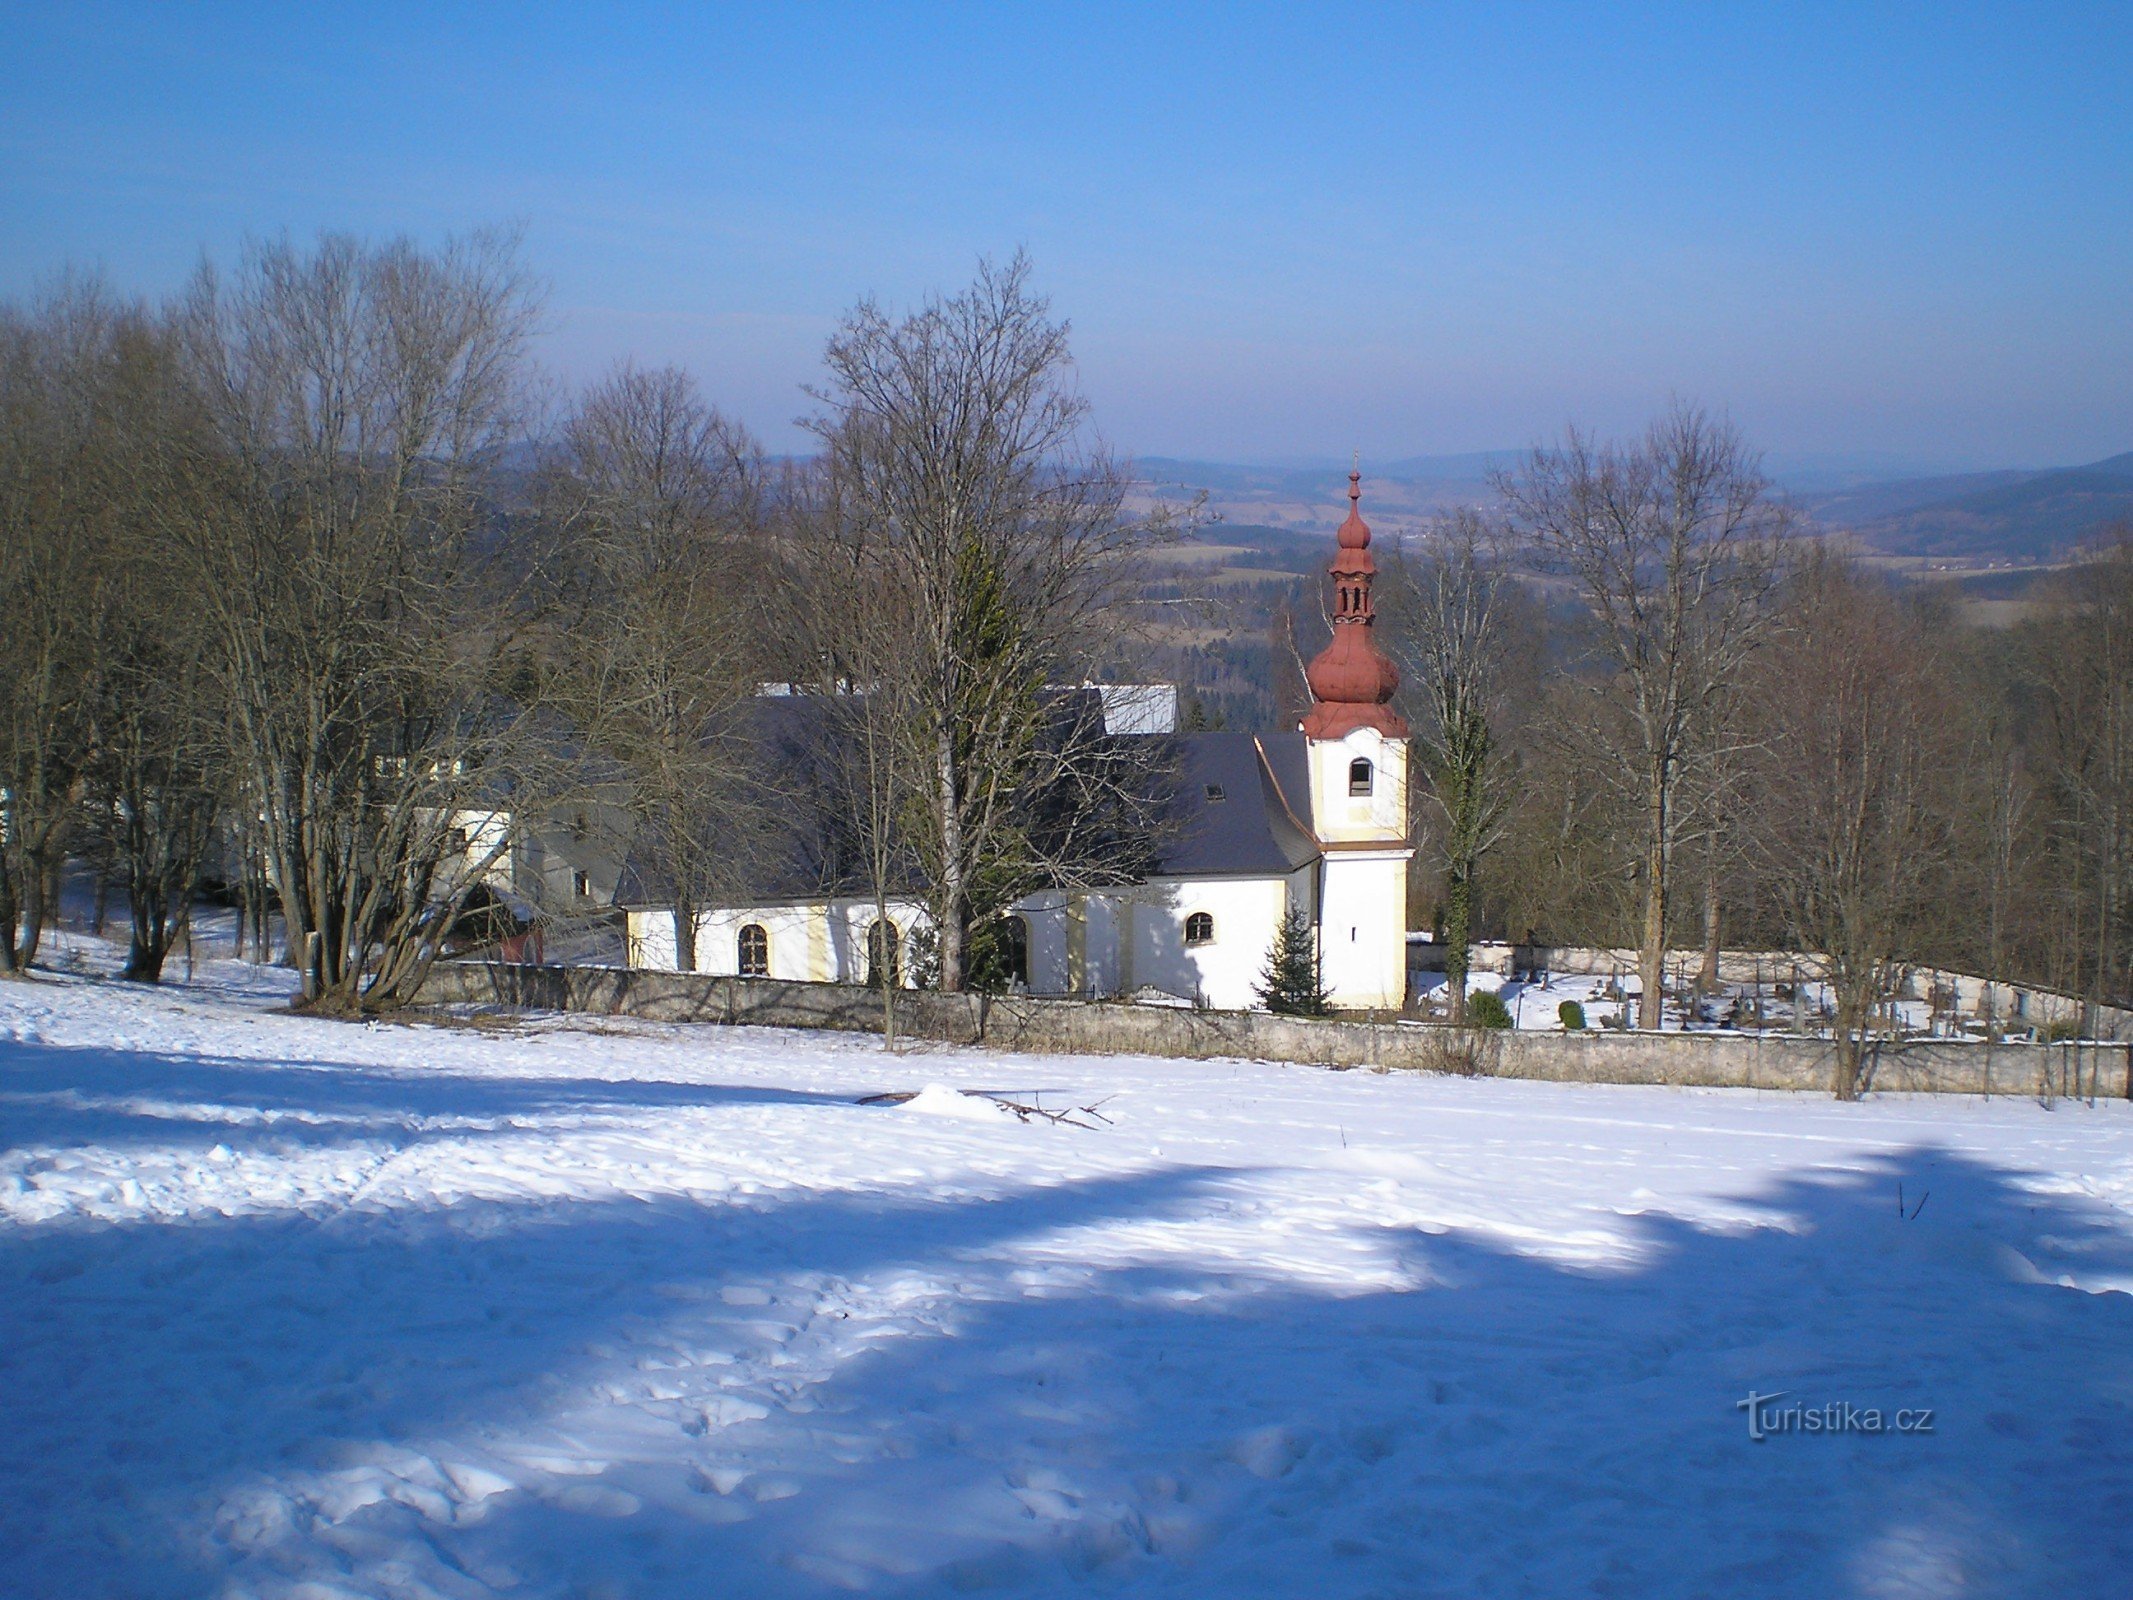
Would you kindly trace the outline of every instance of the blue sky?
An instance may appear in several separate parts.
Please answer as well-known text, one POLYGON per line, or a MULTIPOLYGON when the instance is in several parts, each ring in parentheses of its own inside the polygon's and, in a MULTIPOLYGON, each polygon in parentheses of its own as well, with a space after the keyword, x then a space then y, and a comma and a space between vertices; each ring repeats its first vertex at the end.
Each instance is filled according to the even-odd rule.
POLYGON ((337 228, 432 238, 482 223, 522 223, 529 262, 550 287, 542 359, 574 378, 624 356, 689 364, 712 395, 786 449, 827 329, 863 293, 896 305, 967 279, 977 256, 1028 248, 1074 342, 1102 430, 1129 450, 1241 460, 1453 452, 1530 443, 1570 423, 1626 429, 1677 393, 1726 409, 1776 458, 1839 457, 1902 467, 2074 463, 2133 445, 2133 6, 993 6, 59 5, 20 0, 0 10, 0 294, 21 296, 65 263, 99 265, 127 289, 171 289, 204 251, 227 259, 248 236, 337 228))

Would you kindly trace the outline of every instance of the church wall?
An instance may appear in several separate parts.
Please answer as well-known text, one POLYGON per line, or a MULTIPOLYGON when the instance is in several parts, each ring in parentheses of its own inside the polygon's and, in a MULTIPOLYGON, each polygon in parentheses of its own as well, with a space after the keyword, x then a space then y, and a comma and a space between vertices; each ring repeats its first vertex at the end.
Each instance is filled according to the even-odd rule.
POLYGON ((1406 950, 1405 935, 1407 852, 1405 846, 1383 851, 1344 851, 1328 854, 1324 866, 1324 902, 1320 922, 1322 978, 1336 1007, 1347 1009, 1397 1009, 1406 1003, 1406 950))
POLYGON ((1284 877, 1238 879, 1192 879, 1172 881, 1166 904, 1146 907, 1144 923, 1151 970, 1179 972, 1193 986, 1178 991, 1160 978, 1143 979, 1170 992, 1181 992, 1218 1009, 1247 1009, 1257 1004, 1257 992, 1292 891, 1284 877), (1214 938, 1197 946, 1184 943, 1184 924, 1191 914, 1204 911, 1213 918, 1214 938))
MULTIPOLYGON (((1154 879, 1140 886, 1082 894, 1046 891, 1025 898, 1014 907, 1029 926, 1029 992, 1039 995, 1113 998, 1149 988, 1219 1009, 1252 1008, 1284 910, 1292 904, 1314 913, 1318 870, 1314 863, 1284 877, 1154 879), (1202 911, 1213 919, 1213 939, 1197 946, 1185 943, 1185 919, 1202 911)), ((765 927, 769 942, 770 977, 787 981, 863 983, 867 976, 867 934, 876 913, 871 900, 843 900, 823 904, 714 909, 699 916, 697 971, 710 975, 738 975, 738 932, 751 922, 765 927)), ((670 913, 638 910, 628 913, 630 965, 653 970, 675 971, 675 950, 670 913)), ((926 920, 916 903, 896 902, 889 909, 907 953, 912 929, 926 920)), ((1404 939, 1394 953, 1404 982, 1404 939)))
MULTIPOLYGON (((862 983, 867 980, 867 935, 877 912, 872 900, 843 900, 815 904, 714 909, 698 916, 697 972, 728 977, 739 974, 739 930, 752 923, 764 927, 768 939, 769 977, 786 981, 862 983)), ((629 965, 662 972, 677 970, 671 912, 632 910, 627 917, 629 965)), ((922 908, 907 902, 890 902, 889 915, 899 930, 899 948, 908 954, 911 930, 925 920, 922 908)))
POLYGON ((677 970, 672 914, 665 911, 631 910, 626 915, 626 958, 630 967, 669 972, 677 970))
POLYGON ((723 908, 701 914, 698 919, 697 947, 698 971, 719 975, 738 974, 738 933, 748 924, 763 926, 768 937, 769 977, 789 981, 809 981, 810 924, 820 915, 820 907, 723 908))
POLYGON ((1308 910, 1314 872, 1308 867, 1286 878, 1156 879, 1132 888, 1073 895, 1036 894, 1016 904, 1030 926, 1030 989, 1035 995, 1126 996, 1146 988, 1220 1008, 1241 1009, 1251 1006, 1284 908, 1294 897, 1308 910), (1185 943, 1185 919, 1199 911, 1212 917, 1215 937, 1200 946, 1185 943))
POLYGON ((1015 911, 1025 919, 1029 929, 1029 960, 1028 983, 1032 994, 1060 996, 1076 993, 1073 953, 1069 936, 1069 896, 1060 891, 1047 891, 1025 897, 1016 903, 1015 911))

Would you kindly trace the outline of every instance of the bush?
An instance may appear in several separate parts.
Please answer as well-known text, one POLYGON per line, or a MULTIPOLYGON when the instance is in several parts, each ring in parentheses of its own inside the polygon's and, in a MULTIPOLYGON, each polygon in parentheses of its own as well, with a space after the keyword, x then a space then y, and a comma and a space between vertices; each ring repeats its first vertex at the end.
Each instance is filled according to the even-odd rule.
POLYGON ((1465 1018, 1467 1025, 1481 1028, 1508 1029, 1513 1026, 1512 1014, 1499 992, 1477 991, 1466 998, 1465 1018))
POLYGON ((1562 1028, 1566 1031, 1584 1031, 1588 1023, 1582 1004, 1574 1000, 1565 1000, 1558 1006, 1558 1015, 1562 1028))

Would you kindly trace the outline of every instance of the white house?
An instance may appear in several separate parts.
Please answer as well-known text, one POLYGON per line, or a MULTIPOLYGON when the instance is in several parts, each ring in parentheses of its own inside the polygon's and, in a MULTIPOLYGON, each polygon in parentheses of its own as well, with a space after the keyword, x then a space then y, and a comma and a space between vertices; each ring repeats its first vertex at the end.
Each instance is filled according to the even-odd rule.
MULTIPOLYGON (((1168 737, 1177 751, 1173 820, 1152 870, 1119 888, 1038 891, 1015 904, 1009 942, 1017 984, 1039 995, 1139 998, 1239 1010, 1252 1007, 1281 922, 1292 907, 1303 911, 1317 930, 1323 983, 1335 1007, 1395 1011, 1406 1001, 1406 878, 1409 859, 1407 726, 1389 706, 1398 676, 1375 643, 1369 530, 1358 512, 1359 476, 1351 473, 1351 511, 1338 533, 1332 641, 1308 669, 1315 704, 1297 731, 1283 733, 1175 732, 1175 694, 1140 686, 1101 686, 1107 731, 1122 737, 1168 737)), ((820 893, 806 874, 789 872, 698 917, 698 970, 809 981, 866 982, 883 948, 906 949, 926 918, 916 896, 890 903, 891 933, 878 929, 871 899, 820 893)), ((646 873, 625 867, 618 902, 626 909, 631 964, 672 970, 676 951, 671 904, 646 873)), ((777 716, 804 715, 804 696, 780 701, 777 716)))

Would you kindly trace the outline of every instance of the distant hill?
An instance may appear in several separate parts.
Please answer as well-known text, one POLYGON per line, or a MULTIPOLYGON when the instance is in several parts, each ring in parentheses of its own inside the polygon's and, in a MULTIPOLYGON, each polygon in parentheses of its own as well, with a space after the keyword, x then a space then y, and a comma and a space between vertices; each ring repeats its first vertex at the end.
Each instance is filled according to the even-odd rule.
POLYGON ((2031 471, 2007 470, 1853 483, 1819 492, 1796 493, 1795 499, 1823 523, 1835 527, 1852 528, 1986 490, 2017 484, 2035 475, 2031 471))
MULTIPOLYGON (((1250 466, 1161 457, 1140 457, 1135 464, 1143 497, 1176 501, 1204 492, 1204 511, 1211 522, 1267 530, 1297 530, 1324 539, 1346 515, 1347 469, 1334 467, 1250 466)), ((1491 456, 1432 457, 1385 464, 1363 463, 1363 511, 1374 527, 1390 537, 1453 505, 1485 503, 1493 498, 1484 464, 1491 456)), ((1206 536, 1219 542, 1223 536, 1212 527, 1206 536)))
MULTIPOLYGON (((2041 470, 2015 469, 1834 484, 1829 473, 1791 484, 1796 501, 1822 526, 1849 533, 1868 548, 1896 555, 2026 562, 2057 560, 2116 523, 2133 524, 2133 451, 2084 466, 2041 470)), ((1279 529, 1323 538, 1346 512, 1346 471, 1330 466, 1250 466, 1151 456, 1137 462, 1146 495, 1167 499, 1205 492, 1209 542, 1274 546, 1284 566, 1296 558, 1268 535, 1279 529), (1217 532, 1223 523, 1238 529, 1233 535, 1217 532)), ((1489 451, 1364 463, 1364 515, 1390 537, 1453 505, 1489 505, 1496 497, 1488 478, 1492 470, 1517 465, 1519 451, 1489 451)))
POLYGON ((1973 474, 1957 478, 1875 486, 1828 498, 1813 509, 1830 526, 1848 529, 1863 543, 1892 554, 2024 560, 2055 558, 2092 539, 2116 523, 2133 524, 2133 451, 2080 467, 2033 472, 1973 474))

